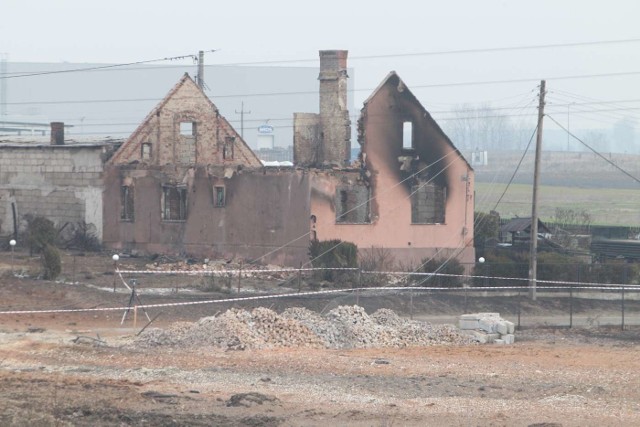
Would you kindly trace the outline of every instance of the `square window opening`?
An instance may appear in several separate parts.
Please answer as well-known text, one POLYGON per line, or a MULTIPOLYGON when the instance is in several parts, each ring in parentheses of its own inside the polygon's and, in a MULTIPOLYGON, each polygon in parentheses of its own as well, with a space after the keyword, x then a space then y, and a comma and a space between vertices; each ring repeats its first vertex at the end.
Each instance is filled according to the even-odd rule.
POLYGON ((185 136, 191 137, 195 137, 196 133, 196 122, 180 122, 180 135, 185 136))

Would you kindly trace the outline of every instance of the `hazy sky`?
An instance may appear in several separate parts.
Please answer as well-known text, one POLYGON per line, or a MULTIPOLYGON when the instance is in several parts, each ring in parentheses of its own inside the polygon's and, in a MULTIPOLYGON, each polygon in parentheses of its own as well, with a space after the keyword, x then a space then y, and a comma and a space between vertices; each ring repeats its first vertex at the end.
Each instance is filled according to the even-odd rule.
POLYGON ((609 126, 623 117, 640 118, 640 73, 640 1, 561 0, 511 1, 486 0, 418 1, 395 0, 391 2, 328 0, 313 3, 298 0, 242 1, 214 1, 114 0, 101 2, 84 0, 0 0, 0 53, 8 53, 10 62, 56 62, 123 63, 195 53, 199 50, 220 49, 206 57, 207 64, 254 63, 264 61, 293 61, 282 65, 317 66, 317 51, 321 49, 349 49, 349 65, 355 69, 356 106, 361 103, 390 70, 396 70, 434 116, 459 104, 489 102, 515 115, 519 108, 535 106, 536 88, 541 78, 548 79, 548 112, 565 121, 570 107, 572 124, 587 126, 609 126), (420 53, 608 41, 633 40, 623 43, 605 43, 568 47, 414 55, 420 53), (486 81, 525 80, 520 82, 487 84, 486 81), (581 104, 595 101, 590 98, 616 104, 581 104), (602 77, 558 78, 606 74, 602 77), (361 56, 387 56, 365 59, 361 56))

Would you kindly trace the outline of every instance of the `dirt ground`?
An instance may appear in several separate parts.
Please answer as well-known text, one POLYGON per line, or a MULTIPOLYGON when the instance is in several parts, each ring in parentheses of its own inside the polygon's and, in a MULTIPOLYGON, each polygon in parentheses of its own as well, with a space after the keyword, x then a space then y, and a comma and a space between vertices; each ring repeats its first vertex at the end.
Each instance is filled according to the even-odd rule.
MULTIPOLYGON (((131 312, 121 326, 123 310, 94 312, 30 314, 0 314, 0 425, 151 426, 205 425, 234 426, 323 426, 327 425, 380 426, 446 425, 459 426, 599 426, 640 425, 640 330, 634 326, 624 331, 613 327, 575 329, 535 327, 517 331, 514 346, 475 345, 343 350, 292 349, 225 351, 215 348, 180 349, 164 347, 143 350, 127 345, 147 322, 144 314, 139 312, 135 328, 131 312)), ((130 295, 119 283, 113 293, 113 266, 108 254, 80 256, 65 255, 63 273, 67 282, 50 282, 11 275, 11 270, 34 277, 38 260, 19 252, 11 264, 5 251, 0 259, 0 311, 21 310, 123 307, 130 295)), ((159 315, 152 326, 166 326, 174 322, 209 316, 233 304, 221 305, 207 304, 149 310, 152 317, 159 315)), ((145 303, 203 300, 232 295, 221 292, 191 292, 186 288, 179 291, 140 293, 145 303)), ((148 289, 152 281, 167 289, 176 285, 178 279, 143 278, 148 289)), ((289 305, 305 304, 325 309, 328 301, 290 300, 289 305)), ((438 313, 438 305, 429 306, 431 315, 451 314, 451 304, 438 313)), ((150 260, 122 260, 137 268, 144 267, 150 260)), ((268 301, 254 302, 279 309, 277 303, 268 301)), ((282 283, 277 280, 272 290, 284 291, 282 283)), ((397 300, 393 308, 407 316, 397 300)), ((247 293, 256 294, 246 281, 247 293)))

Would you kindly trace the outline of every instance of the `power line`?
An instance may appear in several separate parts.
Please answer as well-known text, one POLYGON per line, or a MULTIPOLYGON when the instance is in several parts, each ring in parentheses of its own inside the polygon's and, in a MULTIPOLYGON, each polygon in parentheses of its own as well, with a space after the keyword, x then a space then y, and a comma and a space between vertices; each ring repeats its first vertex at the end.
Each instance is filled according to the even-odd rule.
MULTIPOLYGON (((64 70, 53 70, 40 72, 19 74, 11 73, 4 73, 0 75, 0 79, 8 79, 39 76, 46 75, 80 72, 103 70, 142 64, 165 61, 171 61, 189 58, 191 58, 197 62, 197 55, 194 54, 186 55, 172 57, 168 57, 149 60, 145 60, 127 63, 105 65, 64 70)), ((209 50, 208 52, 214 52, 217 50, 209 50)))
POLYGON ((526 155, 530 146, 534 136, 535 136, 538 129, 538 125, 537 124, 522 155, 509 181, 502 194, 497 201, 493 209, 495 211, 502 200, 502 199, 508 190, 516 175, 526 155))
POLYGON ((615 163, 608 159, 589 145, 572 133, 551 116, 547 115, 554 123, 564 130, 571 136, 577 140, 583 145, 598 156, 630 178, 639 183, 640 183, 640 179, 632 175, 628 172, 619 166, 615 163))
POLYGON ((570 106, 574 105, 581 109, 577 110, 573 110, 570 112, 577 114, 588 114, 604 112, 612 112, 609 114, 601 114, 602 116, 614 119, 623 119, 629 117, 631 117, 637 120, 637 117, 628 114, 616 113, 618 111, 629 111, 640 108, 622 106, 623 103, 636 102, 640 102, 640 100, 619 100, 609 101, 599 100, 579 95, 564 91, 558 91, 557 97, 565 98, 561 100, 568 103, 566 104, 559 104, 556 106, 570 108, 570 106), (588 107, 588 105, 598 105, 611 106, 616 108, 601 109, 599 110, 592 107, 588 107), (564 101, 567 100, 577 100, 575 101, 564 101), (585 102, 584 100, 590 100, 589 102, 585 102))
MULTIPOLYGON (((420 89, 467 86, 521 83, 539 81, 537 77, 533 78, 506 79, 498 80, 457 82, 416 85, 410 87, 411 90, 420 89)), ((163 100, 160 98, 130 98, 126 99, 106 99, 84 100, 46 101, 30 101, 10 102, 6 105, 37 105, 60 104, 104 103, 127 102, 157 102, 163 100)), ((283 96, 317 95, 317 90, 313 91, 270 92, 237 94, 224 94, 212 95, 213 99, 250 97, 283 96)), ((548 77, 547 80, 565 80, 591 78, 614 77, 629 75, 640 75, 640 71, 631 71, 627 72, 619 72, 592 74, 557 76, 548 77)), ((375 88, 348 89, 348 93, 363 92, 372 92, 375 88)))
MULTIPOLYGON (((388 54, 351 56, 348 60, 362 60, 396 58, 427 56, 504 52, 508 51, 529 50, 548 49, 589 46, 636 43, 640 42, 640 38, 592 41, 549 44, 495 47, 491 48, 459 49, 421 52, 388 54)), ((63 72, 76 72, 100 70, 109 68, 163 61, 168 60, 194 58, 196 55, 185 55, 183 56, 145 61, 140 61, 123 64, 83 68, 65 71, 46 71, 41 73, 25 74, 2 77, 3 78, 28 77, 33 75, 56 74, 63 72)), ((317 56, 316 58, 258 61, 227 63, 205 65, 204 67, 262 65, 319 62, 317 56)), ((172 68, 176 66, 166 66, 162 67, 153 67, 157 69, 162 68, 172 68)), ((207 52, 212 52, 217 50, 211 50, 207 52)), ((141 69, 147 69, 151 67, 146 67, 141 69)), ((129 68, 132 70, 137 68, 129 68)))

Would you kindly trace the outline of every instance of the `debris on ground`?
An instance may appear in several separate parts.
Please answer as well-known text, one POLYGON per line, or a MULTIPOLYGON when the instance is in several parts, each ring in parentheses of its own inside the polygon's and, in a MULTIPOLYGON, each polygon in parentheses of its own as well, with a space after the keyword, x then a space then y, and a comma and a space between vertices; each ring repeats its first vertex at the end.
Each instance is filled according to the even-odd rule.
POLYGON ((213 346, 229 350, 238 350, 291 347, 296 348, 330 348, 334 349, 417 346, 470 344, 475 340, 462 333, 452 325, 434 325, 429 323, 404 319, 390 309, 381 309, 369 315, 360 306, 340 306, 322 315, 305 308, 289 308, 280 314, 264 307, 259 307, 249 311, 241 309, 231 309, 217 316, 203 318, 194 323, 182 322, 174 324, 167 329, 151 328, 135 338, 134 345, 141 347, 168 346, 192 347, 203 346, 213 346))
POLYGON ((470 335, 473 339, 482 344, 488 343, 492 343, 500 345, 513 344, 515 340, 514 331, 515 333, 515 327, 514 323, 501 318, 499 313, 476 313, 472 314, 464 314, 460 316, 459 323, 460 330, 470 335))

